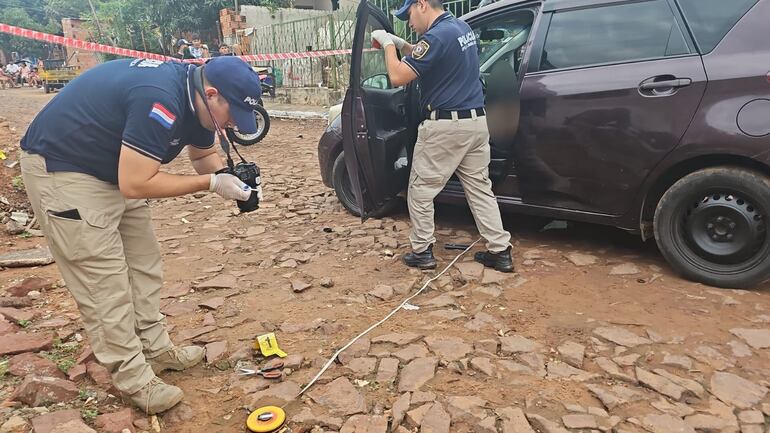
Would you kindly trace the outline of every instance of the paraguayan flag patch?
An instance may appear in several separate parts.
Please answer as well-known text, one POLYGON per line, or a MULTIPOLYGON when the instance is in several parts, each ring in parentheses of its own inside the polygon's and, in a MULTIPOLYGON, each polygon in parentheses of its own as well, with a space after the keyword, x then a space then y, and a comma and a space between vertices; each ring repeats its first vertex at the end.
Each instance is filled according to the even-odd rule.
POLYGON ((172 113, 160 103, 155 103, 152 108, 149 114, 149 117, 159 122, 163 127, 167 129, 171 129, 177 117, 172 113))

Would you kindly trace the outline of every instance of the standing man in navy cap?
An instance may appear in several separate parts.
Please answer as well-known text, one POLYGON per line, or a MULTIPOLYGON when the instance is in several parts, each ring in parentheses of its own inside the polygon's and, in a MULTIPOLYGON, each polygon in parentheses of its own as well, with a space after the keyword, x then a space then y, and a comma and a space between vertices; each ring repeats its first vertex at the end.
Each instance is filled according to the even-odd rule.
POLYGON ((235 127, 246 134, 257 132, 253 106, 260 99, 260 79, 247 63, 236 57, 220 57, 201 66, 141 59, 112 61, 93 68, 67 85, 35 118, 21 141, 21 168, 28 196, 66 285, 77 304, 96 359, 111 372, 113 383, 132 403, 149 414, 165 411, 183 400, 182 390, 155 377, 164 370, 183 370, 200 363, 205 351, 197 346, 177 347, 171 342, 159 306, 162 277, 161 253, 152 228, 148 198, 174 197, 201 191, 212 191, 228 200, 247 200, 251 189, 231 174, 214 174, 225 165, 213 145, 216 127, 235 127), (161 171, 161 165, 173 161, 185 148, 197 175, 176 175, 161 171))
POLYGON ((487 251, 475 253, 475 261, 502 272, 513 272, 511 253, 510 235, 503 227, 500 213, 488 175, 490 156, 489 134, 486 121, 475 34, 466 23, 457 19, 443 9, 442 0, 406 0, 396 14, 398 18, 408 22, 410 27, 422 37, 413 45, 382 30, 372 31, 372 37, 384 50, 386 65, 389 77, 393 86, 402 86, 418 78, 421 90, 421 106, 425 119, 418 128, 408 192, 408 202, 412 228, 410 238, 413 251, 402 258, 407 266, 431 270, 437 266, 431 249, 436 240, 434 236, 434 199, 455 171, 461 181, 478 229, 487 242, 487 251), (402 50, 403 60, 398 60, 396 49, 402 50))

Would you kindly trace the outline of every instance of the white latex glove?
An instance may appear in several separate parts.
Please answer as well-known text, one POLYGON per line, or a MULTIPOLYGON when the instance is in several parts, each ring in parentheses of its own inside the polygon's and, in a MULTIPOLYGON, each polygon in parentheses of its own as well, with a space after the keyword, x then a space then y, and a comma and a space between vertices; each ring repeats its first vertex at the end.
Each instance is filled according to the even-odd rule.
POLYGON ((251 188, 235 176, 230 174, 223 173, 219 174, 212 174, 211 177, 209 190, 214 192, 226 199, 245 201, 249 199, 251 192, 251 188))
POLYGON ((374 30, 371 34, 372 39, 373 43, 373 47, 378 48, 384 48, 388 45, 394 45, 393 36, 384 30, 374 30))
POLYGON ((407 41, 395 35, 391 34, 390 35, 391 39, 395 45, 398 50, 401 51, 407 42, 407 41))

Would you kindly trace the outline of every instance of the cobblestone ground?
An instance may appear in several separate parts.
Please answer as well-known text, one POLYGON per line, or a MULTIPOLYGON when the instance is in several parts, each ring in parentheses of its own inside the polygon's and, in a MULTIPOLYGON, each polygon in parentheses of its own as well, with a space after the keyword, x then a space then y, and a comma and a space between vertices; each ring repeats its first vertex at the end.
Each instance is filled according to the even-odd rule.
MULTIPOLYGON (((770 413, 770 294, 765 286, 753 291, 720 290, 688 282, 673 275, 654 247, 616 229, 577 224, 546 231, 531 230, 534 220, 509 215, 505 225, 514 233, 517 273, 509 276, 480 268, 468 253, 405 309, 347 350, 306 395, 293 398, 340 346, 393 309, 434 274, 407 270, 398 259, 408 248, 408 218, 405 212, 363 224, 342 209, 332 191, 321 184, 315 148, 325 124, 320 121, 275 121, 265 142, 243 150, 262 167, 266 200, 259 211, 239 216, 234 205, 208 193, 152 202, 157 237, 162 247, 165 272, 162 311, 167 315, 172 337, 177 343, 207 345, 206 362, 184 373, 163 373, 163 379, 184 389, 185 402, 162 416, 147 418, 122 403, 105 371, 89 356, 88 341, 75 306, 54 265, 5 269, 0 272, 0 401, 0 433, 49 432, 60 423, 59 431, 242 432, 249 409, 272 403, 285 405, 294 432, 387 433, 421 432, 546 433, 580 432, 653 433, 717 432, 767 433, 770 413), (289 353, 281 381, 240 377, 234 369, 262 365, 264 360, 252 352, 255 336, 274 331, 282 349, 289 353)), ((0 92, 0 149, 16 160, 19 135, 49 97, 27 88, 0 92)), ((459 252, 442 250, 444 242, 470 243, 478 236, 469 213, 460 207, 438 208, 439 271, 459 252)), ((0 166, 0 195, 8 201, 1 217, 6 224, 9 212, 27 209, 22 192, 9 185, 19 168, 0 166)), ((2 231, 2 253, 17 252, 45 244, 33 231, 14 236, 2 231)), ((193 172, 184 156, 168 168, 175 173, 193 172)))

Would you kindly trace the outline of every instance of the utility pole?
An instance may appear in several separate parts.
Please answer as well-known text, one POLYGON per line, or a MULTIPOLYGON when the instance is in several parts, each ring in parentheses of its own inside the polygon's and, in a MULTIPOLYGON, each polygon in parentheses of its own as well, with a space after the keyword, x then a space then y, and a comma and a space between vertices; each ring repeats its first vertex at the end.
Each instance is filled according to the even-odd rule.
MULTIPOLYGON (((92 0, 88 0, 92 13, 100 38, 104 38, 104 35, 94 7, 92 0)), ((109 36, 109 40, 112 46, 114 47, 116 46, 114 41, 111 36, 110 38, 109 36)))
POLYGON ((238 0, 234 0, 234 3, 236 17, 239 13, 239 4, 238 0))

